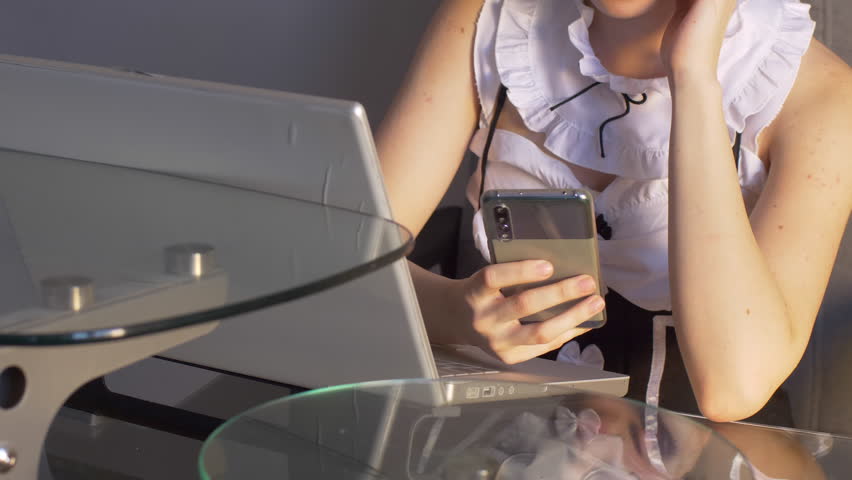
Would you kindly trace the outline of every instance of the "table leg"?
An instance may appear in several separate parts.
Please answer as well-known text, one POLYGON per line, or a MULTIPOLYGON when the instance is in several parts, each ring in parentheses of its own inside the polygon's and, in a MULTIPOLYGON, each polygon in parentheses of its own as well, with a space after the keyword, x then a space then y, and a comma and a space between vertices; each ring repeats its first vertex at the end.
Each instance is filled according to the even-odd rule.
POLYGON ((42 461, 44 440, 53 418, 69 396, 81 386, 93 379, 210 332, 216 327, 215 321, 205 324, 183 328, 155 334, 107 342, 77 345, 41 347, 5 347, 0 349, 0 429, 0 449, 13 454, 14 464, 0 467, 0 479, 34 480, 38 478, 39 465, 42 461))
POLYGON ((86 384, 75 392, 63 406, 93 415, 121 421, 196 440, 203 442, 213 431, 224 423, 225 419, 217 418, 199 413, 148 401, 113 392, 108 389, 104 378, 100 377, 86 384))

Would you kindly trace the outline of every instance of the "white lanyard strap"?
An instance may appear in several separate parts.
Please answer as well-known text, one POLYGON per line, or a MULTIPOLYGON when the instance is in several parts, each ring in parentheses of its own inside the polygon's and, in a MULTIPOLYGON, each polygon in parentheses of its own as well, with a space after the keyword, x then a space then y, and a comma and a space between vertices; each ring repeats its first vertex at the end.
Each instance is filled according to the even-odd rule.
POLYGON ((645 423, 644 441, 650 462, 660 473, 668 473, 663 461, 658 439, 659 426, 658 411, 661 379, 664 371, 666 354, 666 328, 675 326, 671 315, 658 315, 653 318, 653 344, 651 368, 646 392, 645 423))

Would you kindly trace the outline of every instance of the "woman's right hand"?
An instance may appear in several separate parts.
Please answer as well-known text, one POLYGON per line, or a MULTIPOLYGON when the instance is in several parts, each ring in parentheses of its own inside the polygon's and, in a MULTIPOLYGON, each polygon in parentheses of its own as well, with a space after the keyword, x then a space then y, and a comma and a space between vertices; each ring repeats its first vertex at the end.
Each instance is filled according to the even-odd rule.
POLYGON ((459 281, 449 293, 459 314, 468 320, 464 331, 458 332, 464 343, 479 346, 509 364, 519 363, 560 347, 565 343, 589 330, 577 327, 605 308, 604 301, 596 292, 595 279, 585 274, 524 291, 508 297, 500 292, 503 288, 543 281, 553 275, 553 267, 548 261, 525 261, 488 265, 469 278, 459 281), (566 302, 580 298, 590 296, 562 313, 545 321, 521 324, 520 319, 566 302))

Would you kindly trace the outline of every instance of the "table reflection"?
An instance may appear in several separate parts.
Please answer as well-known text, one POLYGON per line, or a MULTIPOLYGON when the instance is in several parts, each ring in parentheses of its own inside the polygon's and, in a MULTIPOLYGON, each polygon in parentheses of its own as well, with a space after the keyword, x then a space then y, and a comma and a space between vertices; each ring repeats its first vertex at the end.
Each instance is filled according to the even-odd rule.
POLYGON ((686 417, 619 398, 555 388, 541 394, 471 404, 462 394, 452 397, 447 392, 461 392, 470 382, 422 380, 372 383, 327 389, 290 397, 252 410, 230 421, 206 442, 200 464, 204 478, 337 478, 384 478, 422 480, 490 480, 563 479, 610 480, 697 478, 729 478, 744 480, 755 478, 745 457, 713 429, 686 417))
POLYGON ((743 453, 756 471, 756 479, 815 480, 848 478, 851 468, 849 456, 852 451, 852 443, 849 438, 822 433, 750 424, 736 423, 716 424, 703 419, 695 419, 707 426, 743 453))

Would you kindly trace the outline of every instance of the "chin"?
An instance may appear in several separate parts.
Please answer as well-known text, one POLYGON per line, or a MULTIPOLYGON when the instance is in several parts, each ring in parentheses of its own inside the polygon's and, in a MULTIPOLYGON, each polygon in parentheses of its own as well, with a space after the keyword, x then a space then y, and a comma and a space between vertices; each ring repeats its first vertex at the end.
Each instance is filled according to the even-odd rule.
POLYGON ((667 3, 663 0, 588 0, 588 3, 595 7, 601 13, 609 17, 619 19, 628 19, 641 16, 652 10, 655 6, 658 7, 663 3, 667 3))

